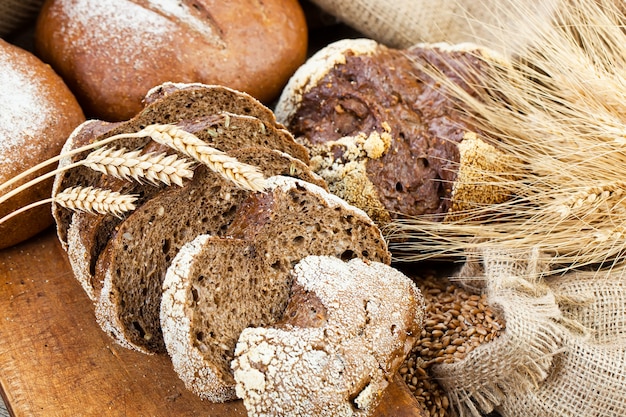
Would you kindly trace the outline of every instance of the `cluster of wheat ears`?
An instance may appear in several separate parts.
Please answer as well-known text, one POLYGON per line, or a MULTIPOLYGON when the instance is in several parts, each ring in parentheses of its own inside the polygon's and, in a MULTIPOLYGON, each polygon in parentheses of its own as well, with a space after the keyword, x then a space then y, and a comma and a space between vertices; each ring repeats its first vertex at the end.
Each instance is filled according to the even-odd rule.
MULTIPOLYGON (((526 38, 520 40, 519 33, 509 33, 504 25, 497 28, 500 51, 497 59, 476 55, 485 64, 479 68, 468 64, 461 75, 470 88, 466 90, 434 68, 416 62, 447 89, 447 93, 459 104, 459 110, 469 123, 478 127, 482 137, 503 151, 511 160, 506 172, 481 172, 484 183, 474 185, 497 184, 508 196, 507 202, 485 206, 476 205, 451 221, 442 222, 431 218, 406 218, 395 221, 387 229, 393 251, 399 260, 412 261, 430 258, 464 258, 487 247, 509 248, 522 253, 538 249, 555 272, 582 267, 599 269, 622 267, 626 262, 626 72, 626 5, 616 0, 564 0, 553 2, 552 14, 544 20, 530 20, 525 23, 532 30, 524 31, 526 38)), ((511 16, 533 16, 525 2, 504 0, 504 4, 511 9, 511 16)))
MULTIPOLYGON (((0 197, 1 204, 28 188, 60 173, 81 166, 85 166, 91 169, 123 180, 182 186, 185 179, 192 179, 196 164, 203 164, 213 171, 242 188, 254 191, 262 191, 265 187, 265 178, 257 167, 242 163, 223 152, 208 145, 196 136, 173 125, 154 124, 134 133, 118 134, 72 150, 45 161, 18 175, 0 185, 0 193, 19 183, 35 173, 50 165, 84 152, 95 149, 83 159, 69 163, 20 185, 0 197), (123 148, 116 149, 108 146, 118 140, 132 137, 147 137, 178 152, 171 154, 144 153, 140 150, 129 151, 123 148), (184 155, 192 159, 183 158, 178 155, 184 155)), ((89 186, 75 186, 61 191, 49 198, 25 206, 0 219, 0 224, 21 213, 40 205, 54 203, 72 210, 94 213, 119 215, 135 209, 136 195, 125 195, 115 191, 89 186)))

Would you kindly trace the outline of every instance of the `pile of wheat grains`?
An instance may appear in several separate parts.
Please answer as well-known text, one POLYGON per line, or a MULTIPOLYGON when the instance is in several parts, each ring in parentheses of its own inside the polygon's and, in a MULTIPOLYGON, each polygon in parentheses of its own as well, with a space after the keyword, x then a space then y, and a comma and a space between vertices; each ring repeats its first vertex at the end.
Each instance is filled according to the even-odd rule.
POLYGON ((426 311, 423 329, 419 340, 401 368, 399 372, 418 401, 431 417, 441 417, 450 415, 450 403, 444 391, 430 374, 429 369, 433 364, 450 363, 464 359, 467 354, 478 346, 497 338, 505 327, 504 319, 489 306, 485 295, 472 294, 462 288, 451 283, 448 279, 439 277, 434 274, 428 274, 423 277, 414 278, 426 301, 426 311))

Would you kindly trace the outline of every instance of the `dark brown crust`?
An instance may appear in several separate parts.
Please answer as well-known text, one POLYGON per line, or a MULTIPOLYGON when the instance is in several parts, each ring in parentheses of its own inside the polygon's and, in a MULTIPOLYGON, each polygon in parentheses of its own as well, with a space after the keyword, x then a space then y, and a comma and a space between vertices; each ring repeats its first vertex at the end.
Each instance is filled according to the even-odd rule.
MULTIPOLYGON (((453 183, 456 178, 459 155, 457 146, 466 131, 476 129, 463 121, 454 103, 445 97, 441 86, 437 84, 419 67, 432 65, 445 73, 453 81, 464 87, 461 77, 463 65, 479 65, 481 61, 470 53, 417 47, 405 51, 390 49, 380 45, 374 54, 357 56, 349 51, 345 53, 345 64, 338 64, 304 95, 288 126, 295 136, 314 145, 361 133, 384 132, 389 127, 392 140, 389 150, 379 159, 369 159, 366 164, 367 176, 374 185, 380 200, 392 217, 444 213, 449 209, 453 183)), ((343 155, 338 148, 334 158, 341 162, 343 155)))
MULTIPOLYGON (((297 1, 291 0, 210 2, 206 0, 195 0, 185 7, 213 34, 202 33, 189 26, 185 20, 168 16, 145 1, 133 0, 137 6, 155 13, 151 15, 161 23, 159 30, 150 27, 156 22, 136 22, 143 14, 137 15, 135 19, 117 19, 109 21, 111 13, 98 18, 96 10, 86 11, 84 5, 61 0, 46 2, 40 13, 36 30, 36 47, 38 54, 66 79, 90 116, 107 120, 123 120, 131 117, 141 110, 141 101, 149 89, 166 81, 191 82, 226 85, 249 93, 265 102, 269 102, 278 94, 289 77, 306 57, 307 33, 304 15, 297 1), (158 46, 145 47, 146 41, 160 36, 158 46), (92 13, 97 24, 89 24, 88 13, 92 13), (165 34, 154 33, 167 27, 171 29, 165 34), (77 11, 70 14, 69 7, 77 11), (129 60, 129 50, 134 53, 129 60)), ((129 4, 110 2, 112 8, 125 9, 129 4)))

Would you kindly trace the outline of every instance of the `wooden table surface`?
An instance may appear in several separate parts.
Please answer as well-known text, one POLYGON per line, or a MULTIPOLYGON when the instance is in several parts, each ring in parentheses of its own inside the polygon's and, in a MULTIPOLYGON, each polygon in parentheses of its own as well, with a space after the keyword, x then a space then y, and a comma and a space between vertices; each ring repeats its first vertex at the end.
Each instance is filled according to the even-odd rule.
MULTIPOLYGON (((246 412, 241 401, 219 404, 203 401, 187 390, 172 369, 171 363, 166 355, 146 355, 119 347, 99 328, 94 317, 93 305, 73 276, 66 255, 52 230, 48 231, 18 246, 0 251, 0 388, 9 412, 15 416, 209 416, 245 416, 246 412)), ((391 388, 377 411, 376 416, 423 416, 422 412, 413 397, 399 385, 391 388)))

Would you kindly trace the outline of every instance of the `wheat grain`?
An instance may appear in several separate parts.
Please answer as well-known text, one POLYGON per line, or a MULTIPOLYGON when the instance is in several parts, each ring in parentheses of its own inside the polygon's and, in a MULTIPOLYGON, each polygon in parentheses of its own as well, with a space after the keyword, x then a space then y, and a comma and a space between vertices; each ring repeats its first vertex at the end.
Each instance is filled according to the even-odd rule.
POLYGON ((89 154, 84 161, 84 165, 94 170, 126 180, 133 179, 139 182, 145 180, 153 184, 161 182, 167 185, 174 184, 183 186, 183 179, 189 179, 193 177, 192 162, 179 158, 175 155, 147 153, 142 155, 140 151, 127 152, 125 148, 115 149, 104 147, 89 154))
POLYGON ((261 191, 265 189, 265 179, 263 175, 257 167, 243 163, 221 151, 211 147, 194 135, 176 126, 170 125, 149 125, 137 134, 147 135, 156 142, 163 144, 191 157, 207 166, 208 168, 234 183, 241 188, 256 191, 261 191))
POLYGON ((124 213, 135 209, 134 203, 137 199, 137 195, 125 195, 105 189, 90 187, 73 187, 62 191, 55 196, 47 199, 37 201, 22 207, 5 216, 0 219, 1 224, 33 208, 53 202, 71 210, 103 214, 111 214, 116 216, 120 216, 124 213))

